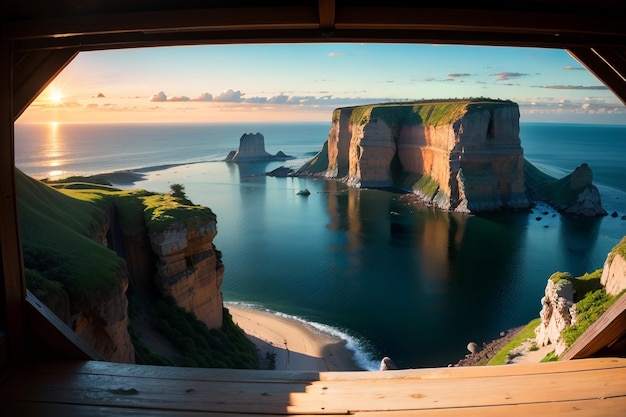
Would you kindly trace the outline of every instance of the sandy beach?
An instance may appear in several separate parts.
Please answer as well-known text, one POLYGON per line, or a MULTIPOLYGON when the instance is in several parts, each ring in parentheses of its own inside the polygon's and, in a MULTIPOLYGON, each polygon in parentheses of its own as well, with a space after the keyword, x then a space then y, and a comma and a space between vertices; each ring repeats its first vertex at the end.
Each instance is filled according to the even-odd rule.
POLYGON ((234 322, 247 334, 249 339, 254 342, 259 350, 261 358, 265 359, 269 354, 275 357, 275 370, 333 371, 355 371, 362 370, 354 360, 352 351, 346 348, 346 342, 331 335, 322 334, 315 329, 297 320, 278 316, 272 313, 226 304, 225 307, 229 310, 234 322))

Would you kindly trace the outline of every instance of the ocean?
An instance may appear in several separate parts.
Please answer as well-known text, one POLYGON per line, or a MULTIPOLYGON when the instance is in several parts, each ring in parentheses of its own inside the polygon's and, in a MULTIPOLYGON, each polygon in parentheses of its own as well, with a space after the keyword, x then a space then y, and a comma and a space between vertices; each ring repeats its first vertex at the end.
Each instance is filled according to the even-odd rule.
POLYGON ((521 123, 520 135, 526 158, 548 174, 561 178, 584 162, 590 164, 606 210, 619 215, 592 219, 564 217, 542 204, 527 212, 502 212, 471 216, 406 206, 392 192, 372 189, 350 189, 340 182, 308 178, 280 178, 258 175, 283 165, 296 168, 315 155, 329 135, 330 123, 231 124, 16 124, 16 167, 37 179, 127 170, 142 172, 146 179, 132 184, 115 184, 121 188, 141 188, 157 192, 169 192, 169 184, 181 183, 192 202, 210 207, 217 215, 218 233, 214 243, 222 253, 225 271, 222 289, 226 301, 294 317, 347 340, 358 362, 366 369, 377 369, 382 356, 389 356, 402 368, 445 366, 465 356, 467 342, 491 342, 501 332, 524 324, 539 315, 546 281, 553 272, 566 271, 576 276, 602 268, 608 252, 626 233, 626 173, 622 159, 626 152, 626 126, 521 123), (236 149, 243 133, 263 133, 268 153, 281 151, 295 158, 287 162, 239 163, 222 162, 229 151, 236 149), (295 194, 306 187, 312 194, 306 197, 295 194))

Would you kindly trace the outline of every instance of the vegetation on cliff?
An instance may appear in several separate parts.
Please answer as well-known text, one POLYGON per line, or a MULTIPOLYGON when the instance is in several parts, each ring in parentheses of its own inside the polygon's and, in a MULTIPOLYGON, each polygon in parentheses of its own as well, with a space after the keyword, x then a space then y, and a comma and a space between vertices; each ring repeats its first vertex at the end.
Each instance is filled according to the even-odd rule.
MULTIPOLYGON (((500 106, 508 104, 515 105, 512 101, 504 100, 497 100, 482 98, 471 98, 469 99, 454 99, 428 100, 394 103, 382 103, 355 107, 351 114, 350 123, 357 125, 364 125, 376 118, 381 118, 395 133, 400 125, 414 125, 435 126, 449 124, 459 119, 470 109, 483 109, 492 106, 500 106)), ((340 116, 336 110, 333 114, 333 121, 340 116)))
POLYGON ((106 211, 97 205, 72 198, 16 170, 16 180, 18 191, 18 203, 25 270, 28 287, 61 317, 67 319, 69 312, 74 312, 83 306, 92 305, 111 294, 118 286, 118 276, 125 268, 125 263, 112 251, 93 238, 106 226, 106 211))
POLYGON ((137 324, 132 326, 131 337, 135 346, 136 362, 140 364, 218 368, 247 369, 259 369, 259 359, 254 345, 245 335, 232 320, 232 316, 224 309, 222 329, 210 329, 192 314, 179 307, 171 297, 165 297, 157 300, 136 291, 131 291, 129 310, 132 323, 149 320, 154 330, 167 339, 174 349, 175 353, 171 354, 157 352, 155 348, 142 340, 137 324))
MULTIPOLYGON (((166 195, 140 190, 122 190, 112 187, 103 180, 96 184, 85 182, 90 178, 74 178, 72 182, 43 183, 16 170, 20 223, 27 288, 69 325, 71 316, 83 309, 87 310, 121 289, 121 276, 127 274, 126 262, 104 244, 112 215, 117 216, 123 232, 131 234, 138 230, 161 231, 174 224, 190 228, 216 219, 216 215, 208 208, 194 205, 179 195, 166 195)), ((160 327, 167 330, 166 321, 173 331, 164 333, 179 350, 179 360, 174 361, 179 365, 222 367, 258 367, 254 345, 248 341, 244 334, 232 321, 229 315, 225 313, 222 330, 210 330, 192 315, 157 296, 154 300, 155 316, 164 320, 160 327)), ((133 341, 137 357, 142 363, 163 364, 170 362, 151 352, 145 343, 135 337, 133 341)), ((131 337, 134 332, 131 316, 131 337)), ((130 292, 139 290, 131 287, 130 292)))
MULTIPOLYGON (((556 272, 549 278, 554 284, 563 281, 571 282, 575 290, 574 297, 576 308, 576 319, 574 323, 562 330, 561 334, 567 346, 571 346, 623 293, 613 296, 607 294, 601 282, 602 269, 576 277, 567 272, 556 272)), ((488 363, 488 365, 499 365, 507 363, 509 352, 520 346, 529 339, 534 339, 536 335, 535 330, 541 322, 541 317, 532 320, 507 344, 500 349, 488 363)), ((622 250, 626 247, 626 236, 611 252, 622 250)), ((542 360, 547 361, 557 360, 558 356, 551 352, 542 360)))

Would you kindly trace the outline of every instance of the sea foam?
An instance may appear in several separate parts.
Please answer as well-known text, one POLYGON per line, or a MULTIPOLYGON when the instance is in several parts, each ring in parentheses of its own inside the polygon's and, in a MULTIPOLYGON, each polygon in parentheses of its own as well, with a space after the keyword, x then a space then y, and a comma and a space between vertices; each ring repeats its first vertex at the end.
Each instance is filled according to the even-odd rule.
POLYGON ((315 333, 339 339, 346 343, 345 347, 353 353, 353 358, 357 365, 361 368, 368 371, 375 371, 379 370, 379 361, 371 359, 372 353, 371 345, 368 341, 361 337, 351 334, 348 330, 306 319, 299 316, 288 314, 270 309, 262 306, 250 303, 232 301, 224 303, 226 308, 230 305, 244 309, 254 310, 267 313, 290 320, 296 321, 315 333))

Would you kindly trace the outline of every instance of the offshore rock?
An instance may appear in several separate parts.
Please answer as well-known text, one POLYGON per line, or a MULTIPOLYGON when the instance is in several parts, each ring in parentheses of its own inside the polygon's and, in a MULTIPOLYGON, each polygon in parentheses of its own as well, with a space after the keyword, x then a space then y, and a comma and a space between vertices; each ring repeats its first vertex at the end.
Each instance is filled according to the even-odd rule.
POLYGON ((353 187, 382 187, 399 186, 410 190, 441 209, 465 212, 489 211, 504 208, 527 208, 532 204, 526 194, 524 182, 524 160, 519 135, 519 110, 517 104, 507 101, 477 99, 473 100, 449 100, 386 104, 341 108, 335 110, 327 143, 328 160, 325 170, 325 177, 341 179, 353 187))
POLYGON ((549 279, 545 290, 545 294, 542 300, 542 309, 540 312, 541 324, 535 329, 537 346, 542 347, 551 344, 554 346, 556 355, 560 355, 567 347, 561 335, 562 330, 576 322, 576 313, 574 301, 574 287, 571 281, 571 276, 566 273, 556 272, 549 279))
POLYGON ((165 230, 161 232, 151 232, 149 236, 153 251, 158 257, 156 280, 157 286, 163 294, 172 296, 178 305, 187 311, 191 312, 209 328, 221 328, 223 321, 223 299, 221 289, 223 278, 224 268, 221 259, 221 254, 216 250, 213 240, 217 233, 216 220, 192 227, 187 227, 179 223, 173 223, 165 230))
POLYGON ((261 161, 270 160, 286 160, 292 158, 280 151, 273 155, 265 151, 264 137, 260 132, 255 134, 250 133, 242 135, 240 139, 239 147, 237 151, 231 151, 225 159, 226 161, 239 162, 261 161))

